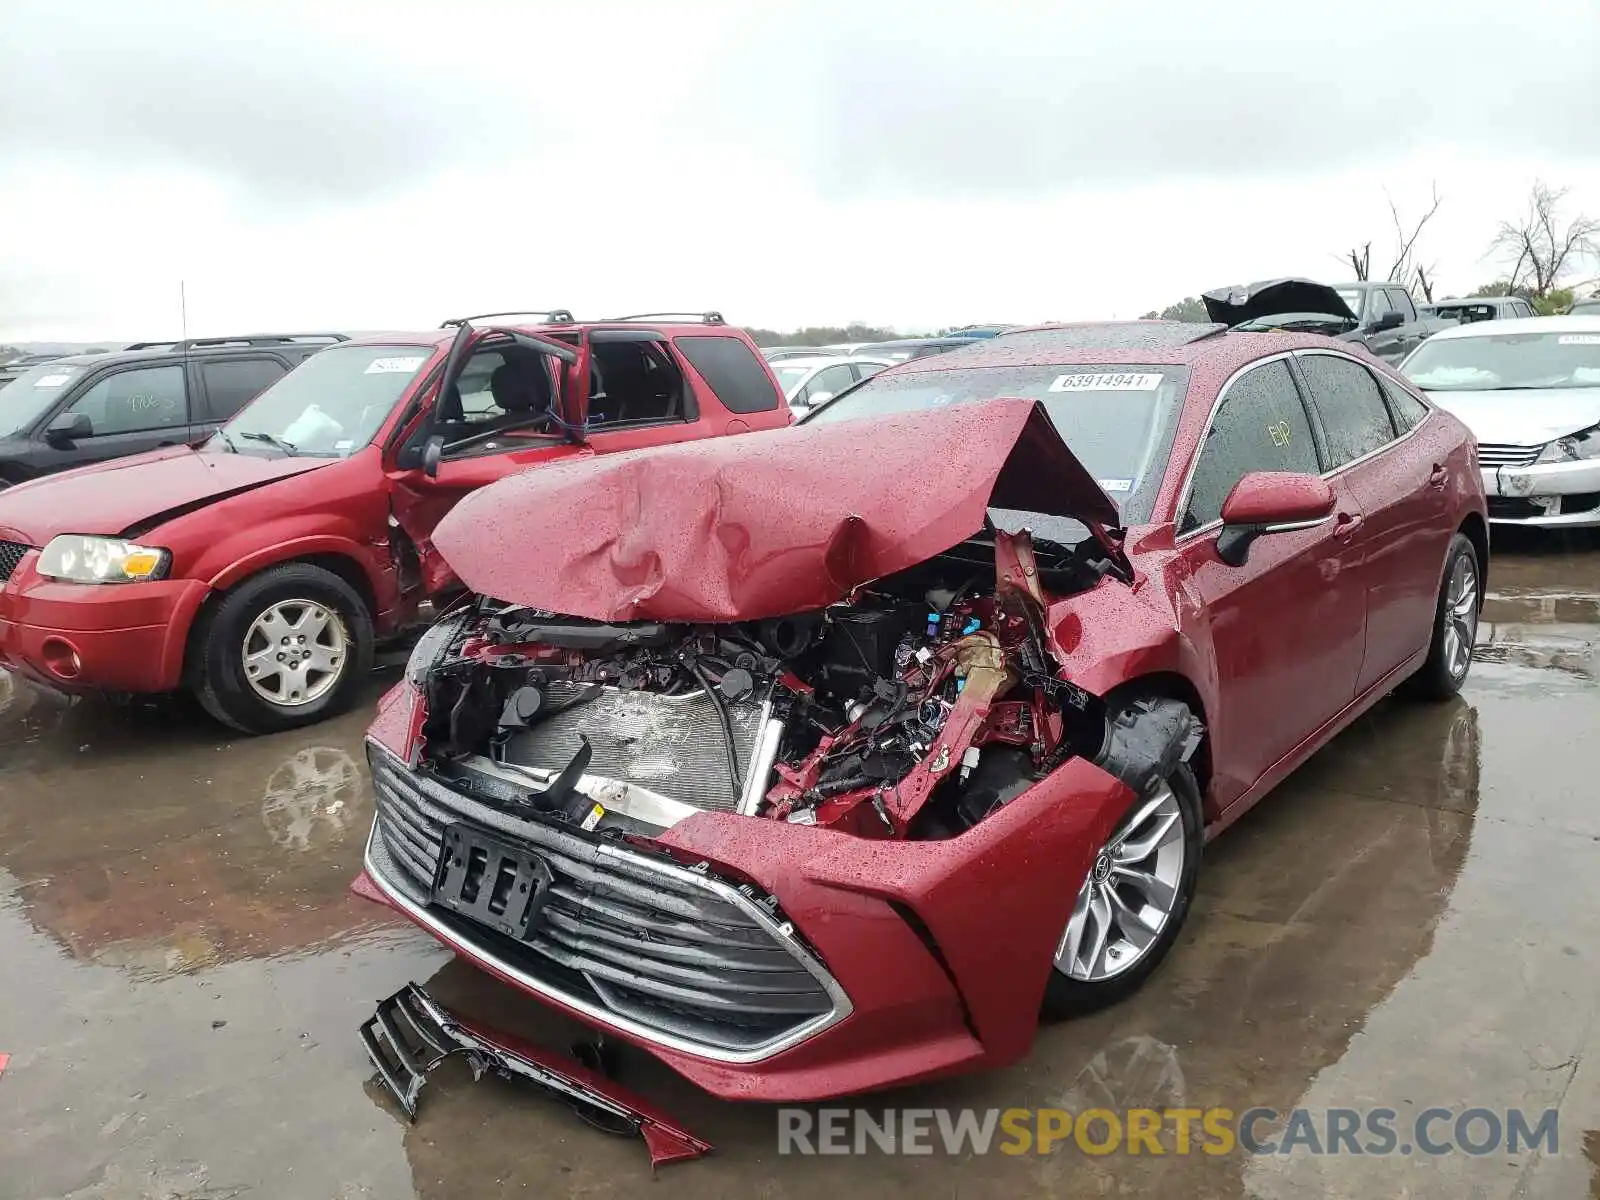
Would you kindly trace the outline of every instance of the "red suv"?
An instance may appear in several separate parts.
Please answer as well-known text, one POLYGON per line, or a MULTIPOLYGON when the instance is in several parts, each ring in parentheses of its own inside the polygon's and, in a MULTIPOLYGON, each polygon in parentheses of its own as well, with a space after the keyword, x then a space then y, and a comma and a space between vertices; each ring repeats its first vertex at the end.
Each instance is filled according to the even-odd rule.
MULTIPOLYGON (((330 346, 275 383, 208 440, 59 474, 0 493, 0 665, 67 692, 157 693, 186 688, 219 720, 248 733, 307 725, 340 709, 355 696, 377 641, 412 624, 422 602, 459 586, 429 540, 436 524, 468 492, 527 467, 789 424, 791 418, 775 379, 747 336, 713 315, 661 314, 582 323, 555 311, 535 324, 473 324, 517 314, 490 314, 449 322, 442 330, 371 337, 330 346)), ((538 528, 517 535, 537 541, 538 528)))

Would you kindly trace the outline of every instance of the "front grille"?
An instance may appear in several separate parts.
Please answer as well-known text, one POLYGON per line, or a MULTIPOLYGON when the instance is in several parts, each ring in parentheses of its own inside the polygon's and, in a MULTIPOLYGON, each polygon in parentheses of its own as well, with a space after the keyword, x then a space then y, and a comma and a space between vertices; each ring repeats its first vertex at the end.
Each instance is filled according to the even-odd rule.
POLYGON ((1542 445, 1528 446, 1480 442, 1478 446, 1479 464, 1484 467, 1523 467, 1532 465, 1544 448, 1542 445))
POLYGON ((425 911, 426 919, 519 972, 543 992, 649 1035, 713 1057, 762 1057, 842 1017, 850 1005, 823 967, 780 924, 771 901, 750 887, 737 888, 708 874, 539 821, 523 819, 455 791, 436 779, 409 771, 388 752, 369 744, 378 813, 369 850, 369 869, 425 911), (525 844, 542 858, 554 876, 551 897, 524 941, 511 938, 429 901, 444 827, 461 820, 525 844))
POLYGON ((22 543, 0 540, 0 584, 7 582, 31 547, 22 543))
MULTIPOLYGON (((632 783, 704 810, 732 811, 739 801, 731 785, 725 739, 715 703, 705 691, 673 696, 603 686, 584 699, 590 689, 582 685, 554 684, 546 696, 554 704, 577 702, 510 738, 504 747, 503 760, 514 765, 559 771, 568 765, 581 748, 580 735, 588 740, 593 755, 587 774, 632 783)), ((742 777, 749 768, 766 714, 762 703, 748 700, 726 704, 742 777)))

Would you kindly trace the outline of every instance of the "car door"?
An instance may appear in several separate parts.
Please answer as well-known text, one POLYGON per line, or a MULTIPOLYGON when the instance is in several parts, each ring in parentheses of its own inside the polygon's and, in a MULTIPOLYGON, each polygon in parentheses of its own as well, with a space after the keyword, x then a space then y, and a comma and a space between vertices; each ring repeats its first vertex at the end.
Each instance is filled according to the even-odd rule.
POLYGON ((583 403, 587 446, 593 453, 600 454, 652 447, 720 432, 701 412, 701 404, 668 337, 652 330, 596 329, 587 334, 589 391, 583 403))
POLYGON ((1242 566, 1224 563, 1216 548, 1222 504, 1239 479, 1253 470, 1321 474, 1322 460, 1313 425, 1285 355, 1247 367, 1226 385, 1196 456, 1180 504, 1176 539, 1214 652, 1221 707, 1211 715, 1217 799, 1225 807, 1351 701, 1363 651, 1365 604, 1359 572, 1360 554, 1351 537, 1361 518, 1359 507, 1338 479, 1334 479, 1335 511, 1326 522, 1257 538, 1242 566))
POLYGON ((1436 604, 1440 567, 1451 533, 1446 485, 1449 477, 1443 424, 1400 425, 1374 371, 1346 355, 1321 350, 1298 352, 1295 359, 1321 425, 1330 481, 1341 480, 1361 507, 1362 524, 1358 533, 1367 606, 1365 647, 1356 685, 1358 695, 1379 683, 1429 643, 1436 604))
POLYGON ((1420 318, 1409 291, 1402 286, 1386 288, 1393 310, 1399 311, 1402 317, 1402 324, 1394 331, 1397 335, 1396 357, 1388 361, 1397 362, 1416 348, 1427 335, 1427 330, 1420 318))
POLYGON ((1374 355, 1390 362, 1398 362, 1403 355, 1401 344, 1401 326, 1381 330, 1377 327, 1389 312, 1397 310, 1386 288, 1373 288, 1368 291, 1367 307, 1363 323, 1364 334, 1363 342, 1374 355))
POLYGON ((568 401, 575 387, 575 366, 583 361, 574 349, 547 339, 518 334, 518 340, 464 329, 441 369, 429 400, 398 440, 386 471, 394 520, 416 558, 401 553, 405 568, 402 589, 435 596, 457 582, 453 571, 432 547, 431 537, 439 522, 470 492, 527 468, 592 452, 574 442, 570 431, 580 426, 568 401), (535 421, 539 404, 559 420, 535 421), (429 442, 436 441, 437 461, 430 463, 429 442))
POLYGON ((39 435, 51 450, 47 470, 57 470, 101 462, 166 446, 186 444, 190 439, 190 404, 185 371, 181 361, 147 365, 132 364, 114 367, 85 381, 85 385, 51 416, 50 425, 78 415, 89 420, 89 434, 69 440, 49 432, 49 424, 39 435))
POLYGON ((288 365, 270 354, 257 356, 219 359, 192 359, 190 365, 198 380, 191 422, 196 438, 207 435, 234 416, 251 400, 287 372, 288 365))

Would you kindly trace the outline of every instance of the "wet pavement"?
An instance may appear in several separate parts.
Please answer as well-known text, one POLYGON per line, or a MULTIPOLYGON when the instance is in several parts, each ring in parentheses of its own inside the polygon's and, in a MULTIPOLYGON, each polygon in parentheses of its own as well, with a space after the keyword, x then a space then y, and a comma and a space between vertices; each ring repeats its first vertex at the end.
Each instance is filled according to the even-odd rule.
POLYGON ((451 1197, 537 1194, 785 1197, 908 1196, 1600 1197, 1600 750, 1600 550, 1533 545, 1495 559, 1474 672, 1462 698, 1438 708, 1386 701, 1208 849, 1197 906, 1173 956, 1134 1000, 1093 1017, 1046 1027, 1026 1062, 1001 1072, 864 1099, 865 1108, 1173 1107, 1395 1108, 1400 1128, 1428 1107, 1558 1110, 1558 1149, 1468 1155, 1087 1155, 1068 1140, 1048 1155, 779 1157, 774 1109, 715 1103, 637 1053, 623 1058, 624 1078, 718 1146, 717 1155, 651 1176, 642 1146, 594 1131, 542 1096, 447 1065, 428 1085, 419 1122, 409 1126, 375 1085, 354 1033, 376 1000, 415 978, 446 1003, 562 1046, 568 1032, 380 910, 347 895, 373 811, 362 765, 360 713, 303 733, 238 741, 184 706, 67 705, 0 675, 0 1055, 0 1198, 451 1197))

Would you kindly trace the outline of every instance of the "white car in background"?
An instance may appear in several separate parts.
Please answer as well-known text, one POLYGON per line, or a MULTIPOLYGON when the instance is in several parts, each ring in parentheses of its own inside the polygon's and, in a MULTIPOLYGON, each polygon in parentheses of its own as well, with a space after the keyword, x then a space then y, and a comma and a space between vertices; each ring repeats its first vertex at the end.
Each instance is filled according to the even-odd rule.
POLYGON ((1461 419, 1475 434, 1491 522, 1543 528, 1600 527, 1600 315, 1483 321, 1449 328, 1433 334, 1402 362, 1400 372, 1435 404, 1461 419))
POLYGON ((866 356, 819 355, 807 358, 785 358, 770 363, 791 409, 798 415, 895 363, 892 359, 866 356))

